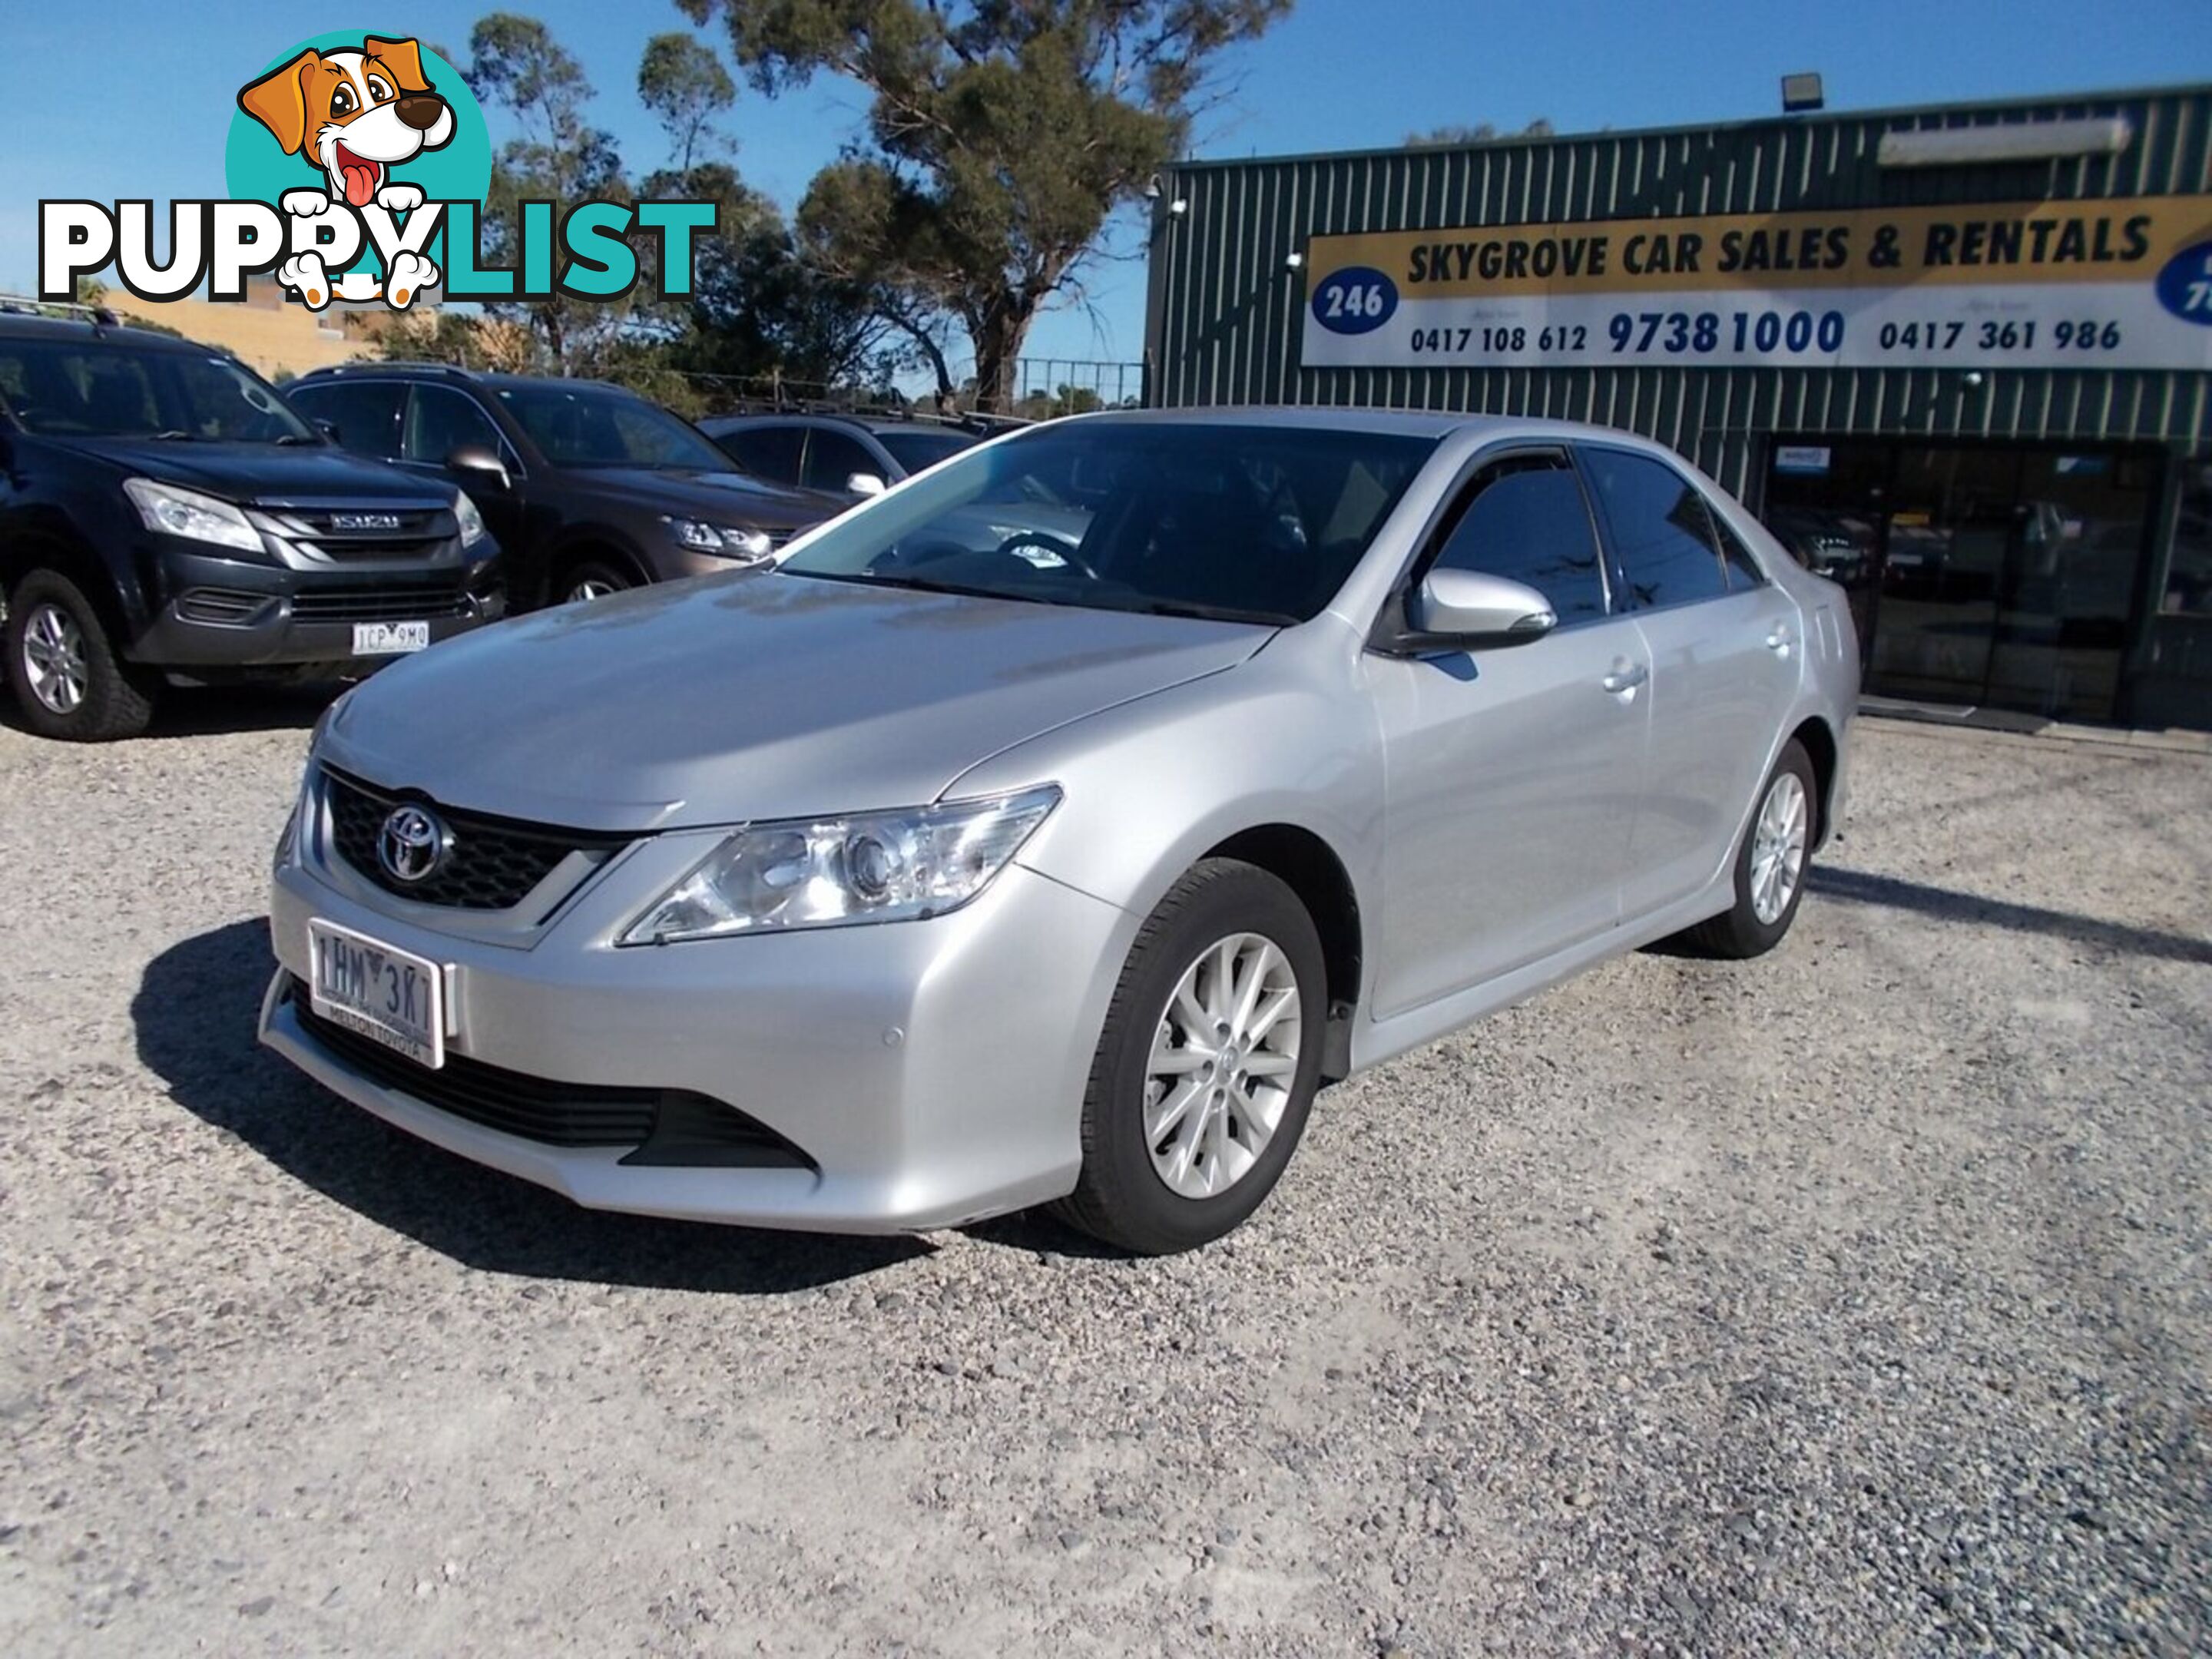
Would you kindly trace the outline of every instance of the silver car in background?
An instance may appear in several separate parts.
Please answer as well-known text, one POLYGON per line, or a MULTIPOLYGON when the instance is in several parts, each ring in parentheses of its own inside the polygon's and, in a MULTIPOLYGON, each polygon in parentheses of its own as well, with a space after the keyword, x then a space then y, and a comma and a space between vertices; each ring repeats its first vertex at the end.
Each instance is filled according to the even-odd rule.
POLYGON ((1262 1202, 1293 1152, 1317 1091, 1608 957, 1678 933, 1719 956, 1755 957, 1783 939, 1839 805, 1858 667, 1841 590, 1797 566, 1739 505, 1668 451, 1624 434, 1558 423, 1334 410, 1101 415, 986 444, 806 536, 771 568, 635 592, 514 621, 400 663, 343 697, 320 727, 276 868, 264 1040, 341 1095, 429 1141, 601 1208, 839 1231, 932 1230, 1053 1200, 1077 1224, 1133 1251, 1173 1251, 1219 1237, 1262 1202), (1007 532, 992 547, 939 532, 982 507, 1007 532), (1024 548, 1024 501, 1059 557, 1024 548))

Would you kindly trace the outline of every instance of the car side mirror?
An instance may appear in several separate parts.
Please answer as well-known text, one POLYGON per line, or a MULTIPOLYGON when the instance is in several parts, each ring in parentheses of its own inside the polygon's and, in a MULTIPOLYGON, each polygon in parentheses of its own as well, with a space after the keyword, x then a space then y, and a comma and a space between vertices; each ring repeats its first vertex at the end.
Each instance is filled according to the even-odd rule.
POLYGON ((863 497, 874 497, 886 493, 888 486, 883 477, 872 473, 857 472, 848 476, 845 486, 847 493, 863 497))
POLYGON ((468 473, 495 485, 502 490, 511 488, 511 479, 507 467, 497 453, 486 446, 471 444, 459 446, 448 453, 443 464, 448 470, 468 473))
POLYGON ((335 444, 342 441, 340 429, 337 422, 325 419, 318 419, 312 422, 325 439, 335 444))
POLYGON ((1401 651, 1493 648, 1531 643, 1548 635, 1557 625, 1557 617, 1545 596, 1526 585, 1486 573, 1450 568, 1432 569, 1405 599, 1406 630, 1389 645, 1401 651))

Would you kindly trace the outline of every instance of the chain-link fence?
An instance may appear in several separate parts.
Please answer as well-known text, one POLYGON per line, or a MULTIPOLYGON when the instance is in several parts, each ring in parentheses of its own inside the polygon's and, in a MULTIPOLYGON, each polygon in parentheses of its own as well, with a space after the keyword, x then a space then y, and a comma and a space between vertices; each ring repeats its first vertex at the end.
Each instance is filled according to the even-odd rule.
POLYGON ((1133 362, 1048 358, 1023 358, 1017 362, 1016 404, 1043 400, 1063 405, 1053 412, 1061 414, 1098 409, 1134 408, 1140 403, 1143 387, 1141 365, 1133 362))

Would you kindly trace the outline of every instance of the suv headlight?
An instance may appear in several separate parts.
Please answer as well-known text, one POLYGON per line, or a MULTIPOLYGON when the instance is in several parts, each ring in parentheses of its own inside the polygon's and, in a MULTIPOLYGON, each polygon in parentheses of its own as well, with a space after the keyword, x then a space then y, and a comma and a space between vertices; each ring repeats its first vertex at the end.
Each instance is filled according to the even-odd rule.
POLYGON ((768 532, 756 529, 718 526, 702 520, 670 517, 665 520, 674 538, 686 549, 715 556, 736 559, 765 559, 772 551, 773 543, 768 532))
POLYGON ((457 489, 454 507, 462 549, 465 550, 473 547, 485 538, 487 530, 480 511, 465 491, 457 489))
POLYGON ((148 530, 255 553, 265 553, 264 540, 240 507, 210 495, 144 478, 130 478, 122 485, 148 530))
POLYGON ((982 891, 1061 799, 1057 786, 1047 785, 1015 793, 842 817, 757 823, 732 832, 634 922, 621 939, 623 945, 652 945, 775 929, 787 930, 931 917, 959 908, 982 891))

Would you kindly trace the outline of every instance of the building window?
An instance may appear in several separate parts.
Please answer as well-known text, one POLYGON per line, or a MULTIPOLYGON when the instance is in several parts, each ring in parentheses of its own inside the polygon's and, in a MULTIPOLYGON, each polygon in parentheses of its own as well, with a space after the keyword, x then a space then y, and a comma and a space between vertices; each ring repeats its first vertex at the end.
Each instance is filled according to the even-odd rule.
POLYGON ((2212 615, 2212 454, 2201 454, 2185 465, 2179 507, 2166 579, 2159 609, 2166 613, 2212 615))

